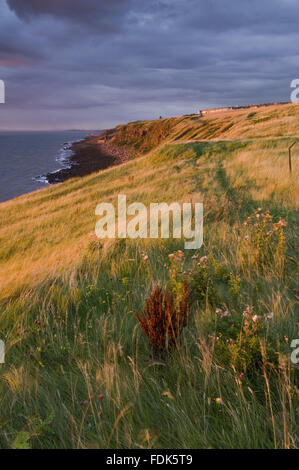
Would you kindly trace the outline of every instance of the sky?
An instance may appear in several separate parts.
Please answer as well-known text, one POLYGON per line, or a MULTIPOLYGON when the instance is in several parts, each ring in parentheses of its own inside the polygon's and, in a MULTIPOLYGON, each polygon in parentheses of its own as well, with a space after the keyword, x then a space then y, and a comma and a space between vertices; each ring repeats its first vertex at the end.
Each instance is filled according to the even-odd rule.
POLYGON ((195 113, 199 108, 290 100, 290 82, 299 77, 299 26, 299 0, 49 0, 0 0, 0 79, 4 80, 6 89, 6 104, 0 104, 0 130, 19 130, 103 129, 130 121, 195 113))

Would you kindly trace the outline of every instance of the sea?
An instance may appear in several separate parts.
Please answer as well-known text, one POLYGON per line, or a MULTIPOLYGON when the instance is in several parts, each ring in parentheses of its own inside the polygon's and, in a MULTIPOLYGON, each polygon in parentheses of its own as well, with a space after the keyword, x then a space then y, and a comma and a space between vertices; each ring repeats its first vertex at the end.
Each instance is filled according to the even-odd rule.
POLYGON ((20 195, 46 187, 48 183, 45 175, 70 166, 69 158, 73 154, 69 148, 73 143, 84 139, 88 133, 94 132, 92 131, 37 132, 4 132, 0 131, 0 202, 7 201, 20 195))

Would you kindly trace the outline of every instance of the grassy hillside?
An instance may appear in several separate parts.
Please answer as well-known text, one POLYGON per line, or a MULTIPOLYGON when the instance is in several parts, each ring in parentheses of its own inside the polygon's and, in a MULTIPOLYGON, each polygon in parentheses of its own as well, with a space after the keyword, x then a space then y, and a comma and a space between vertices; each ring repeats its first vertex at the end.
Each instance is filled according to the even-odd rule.
POLYGON ((0 277, 1 293, 0 338, 6 342, 6 363, 0 366, 0 447, 64 448, 69 447, 126 448, 255 447, 293 447, 298 444, 298 386, 295 367, 290 361, 290 341, 298 336, 298 318, 296 314, 296 239, 298 232, 298 148, 293 148, 293 175, 288 174, 288 146, 298 139, 299 107, 287 105, 215 114, 202 118, 190 116, 118 126, 109 136, 111 143, 130 150, 131 160, 123 165, 26 195, 0 205, 0 277), (195 253, 184 249, 183 240, 121 240, 101 242, 94 235, 96 205, 100 202, 116 202, 119 193, 128 195, 128 202, 197 201, 204 203, 204 246, 195 253), (180 344, 167 356, 152 358, 146 338, 132 313, 141 311, 153 287, 158 284, 176 293, 185 281, 194 299, 180 344), (185 254, 169 257, 179 249, 185 254))

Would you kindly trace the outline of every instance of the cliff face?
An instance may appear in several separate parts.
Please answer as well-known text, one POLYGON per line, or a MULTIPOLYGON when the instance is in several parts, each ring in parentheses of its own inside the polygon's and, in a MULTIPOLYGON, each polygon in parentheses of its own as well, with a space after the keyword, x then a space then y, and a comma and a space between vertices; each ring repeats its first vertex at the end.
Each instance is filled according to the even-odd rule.
POLYGON ((254 111, 245 107, 221 109, 221 113, 213 113, 205 115, 187 115, 179 117, 149 121, 139 121, 117 126, 113 129, 106 130, 100 135, 90 135, 82 142, 77 143, 73 146, 74 154, 71 158, 72 167, 46 176, 49 182, 54 183, 60 182, 72 177, 84 176, 97 171, 135 159, 153 151, 168 143, 184 143, 188 144, 205 141, 225 140, 230 141, 243 139, 296 136, 299 108, 294 104, 282 104, 257 107, 254 111))
POLYGON ((140 121, 118 126, 115 129, 109 130, 104 133, 104 137, 111 145, 126 148, 130 153, 132 157, 136 156, 136 153, 144 154, 150 151, 156 147, 170 135, 177 122, 177 118, 171 118, 169 119, 162 119, 155 121, 140 121))
POLYGON ((131 158, 150 152, 163 143, 175 142, 207 141, 216 139, 227 140, 289 136, 295 136, 297 132, 297 127, 299 112, 299 108, 296 104, 290 103, 288 104, 276 104, 257 107, 253 110, 242 107, 235 109, 227 109, 218 114, 212 113, 201 116, 195 115, 187 115, 179 117, 149 121, 139 121, 130 123, 105 131, 103 135, 98 138, 112 146, 126 150, 131 158))

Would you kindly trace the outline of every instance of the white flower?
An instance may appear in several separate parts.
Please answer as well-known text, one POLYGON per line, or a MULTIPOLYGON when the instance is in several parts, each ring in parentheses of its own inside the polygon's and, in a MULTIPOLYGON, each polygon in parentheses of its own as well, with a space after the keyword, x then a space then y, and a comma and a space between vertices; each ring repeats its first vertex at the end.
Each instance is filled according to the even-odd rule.
POLYGON ((222 317, 224 317, 230 316, 230 314, 226 309, 224 312, 223 310, 222 317))
POLYGON ((274 317, 274 313, 272 312, 270 312, 267 316, 266 318, 268 319, 272 319, 274 317))
POLYGON ((220 314, 221 318, 225 317, 230 316, 230 314, 228 310, 224 310, 223 308, 216 308, 216 314, 220 314))

